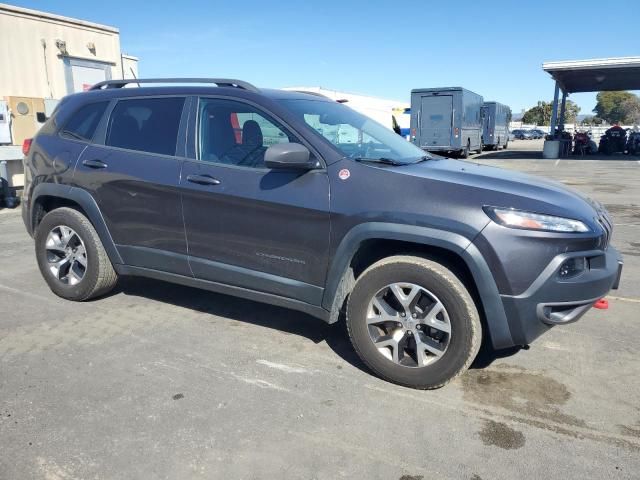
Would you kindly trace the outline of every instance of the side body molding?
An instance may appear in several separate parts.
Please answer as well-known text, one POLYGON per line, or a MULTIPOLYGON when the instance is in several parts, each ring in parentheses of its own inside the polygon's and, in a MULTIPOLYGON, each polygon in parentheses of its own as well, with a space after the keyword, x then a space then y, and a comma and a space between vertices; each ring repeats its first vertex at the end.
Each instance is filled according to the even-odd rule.
POLYGON ((30 231, 33 232, 34 213, 33 209, 39 197, 46 196, 61 198, 75 202, 82 208, 95 228, 110 259, 113 264, 122 264, 124 263, 117 250, 113 240, 107 227, 103 216, 95 200, 87 191, 67 185, 48 183, 41 183, 35 187, 30 200, 30 212, 29 210, 30 231))
POLYGON ((350 287, 349 283, 353 281, 353 276, 349 267, 350 262, 362 243, 370 239, 397 240, 446 249, 462 258, 474 279, 482 304, 486 320, 489 326, 492 343, 495 348, 503 348, 513 346, 513 340, 500 295, 490 270, 484 258, 472 242, 464 236, 451 232, 425 227, 377 222, 357 225, 344 237, 336 251, 329 269, 325 291, 322 303, 323 308, 331 312, 330 321, 337 322, 338 312, 350 287))

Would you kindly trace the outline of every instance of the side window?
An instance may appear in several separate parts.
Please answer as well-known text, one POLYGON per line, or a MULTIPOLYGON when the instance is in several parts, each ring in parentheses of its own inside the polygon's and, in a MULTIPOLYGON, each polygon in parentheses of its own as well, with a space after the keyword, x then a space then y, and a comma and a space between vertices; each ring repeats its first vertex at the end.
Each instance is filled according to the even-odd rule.
POLYGON ((90 142, 109 102, 99 102, 85 105, 75 112, 65 126, 61 129, 60 134, 65 137, 90 142))
POLYGON ((166 155, 175 155, 180 119, 185 99, 178 97, 167 97, 165 98, 154 98, 119 100, 112 113, 109 122, 105 144, 111 146, 133 150, 166 155))
POLYGON ((243 103, 230 100, 214 99, 201 99, 199 106, 199 160, 211 162, 257 168, 266 168, 264 161, 264 155, 268 147, 277 143, 298 143, 297 139, 280 124, 252 106, 243 103))

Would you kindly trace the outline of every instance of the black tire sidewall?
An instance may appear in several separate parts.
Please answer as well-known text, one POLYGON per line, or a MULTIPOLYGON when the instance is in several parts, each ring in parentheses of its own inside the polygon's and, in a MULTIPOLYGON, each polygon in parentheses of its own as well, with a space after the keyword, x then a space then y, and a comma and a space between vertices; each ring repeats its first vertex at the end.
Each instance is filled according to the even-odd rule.
POLYGON ((436 387, 445 383, 460 372, 466 365, 474 345, 474 332, 473 317, 475 308, 469 294, 464 299, 461 290, 463 284, 453 285, 451 272, 447 274, 419 263, 400 262, 385 264, 364 273, 359 280, 349 298, 347 313, 347 321, 352 340, 357 351, 365 363, 375 372, 384 378, 400 384, 417 388, 425 388, 436 387), (381 288, 395 282, 415 283, 432 292, 444 305, 448 313, 452 329, 451 340, 446 352, 438 361, 425 367, 415 368, 399 366, 381 355, 370 338, 366 318, 369 301, 381 288))
POLYGON ((41 273, 51 290, 58 296, 72 300, 84 300, 89 297, 98 281, 99 271, 99 253, 93 234, 79 218, 83 214, 69 209, 55 210, 46 215, 38 226, 35 236, 36 257, 41 273), (74 230, 83 242, 87 253, 87 268, 83 278, 77 285, 65 285, 56 278, 49 269, 46 253, 46 240, 49 232, 57 226, 66 226, 74 230))

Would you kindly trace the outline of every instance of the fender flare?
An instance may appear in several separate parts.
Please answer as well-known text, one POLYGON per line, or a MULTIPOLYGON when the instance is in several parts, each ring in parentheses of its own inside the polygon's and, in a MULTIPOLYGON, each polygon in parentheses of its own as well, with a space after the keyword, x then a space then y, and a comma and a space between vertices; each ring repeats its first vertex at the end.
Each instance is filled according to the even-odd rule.
POLYGON ((371 222, 358 225, 348 232, 339 245, 334 256, 328 272, 327 281, 322 303, 323 308, 331 312, 331 322, 337 321, 337 312, 346 296, 345 292, 349 292, 353 285, 353 275, 349 266, 351 261, 363 242, 370 239, 395 240, 442 248, 460 257, 467 266, 474 280, 482 305, 492 343, 495 348, 504 348, 513 346, 514 342, 501 298, 494 279, 484 258, 478 249, 468 238, 456 233, 427 227, 377 222, 371 222))
POLYGON ((30 209, 28 218, 30 223, 31 231, 34 231, 34 214, 33 209, 37 202, 39 197, 48 196, 60 198, 77 203, 83 210, 94 227, 112 264, 124 264, 107 227, 103 216, 95 200, 91 194, 85 190, 67 185, 56 184, 52 183, 41 183, 35 187, 30 199, 30 209))

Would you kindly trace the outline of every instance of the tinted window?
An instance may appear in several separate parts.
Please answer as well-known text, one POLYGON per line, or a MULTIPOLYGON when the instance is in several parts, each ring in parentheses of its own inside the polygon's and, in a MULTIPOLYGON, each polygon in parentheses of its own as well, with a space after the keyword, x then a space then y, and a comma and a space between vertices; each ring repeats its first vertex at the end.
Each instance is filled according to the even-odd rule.
POLYGON ((76 112, 72 116, 65 126, 60 132, 63 136, 80 140, 90 141, 92 138, 106 108, 109 102, 100 102, 86 105, 82 107, 76 112))
POLYGON ((157 98, 122 100, 118 102, 111 115, 105 144, 110 146, 165 155, 175 155, 180 119, 185 99, 176 97, 157 98))
POLYGON ((267 147, 277 143, 297 143, 296 138, 277 122, 253 107, 242 103, 228 100, 208 99, 202 99, 199 108, 199 143, 200 147, 199 158, 204 161, 257 168, 266 168, 264 157, 267 147))

